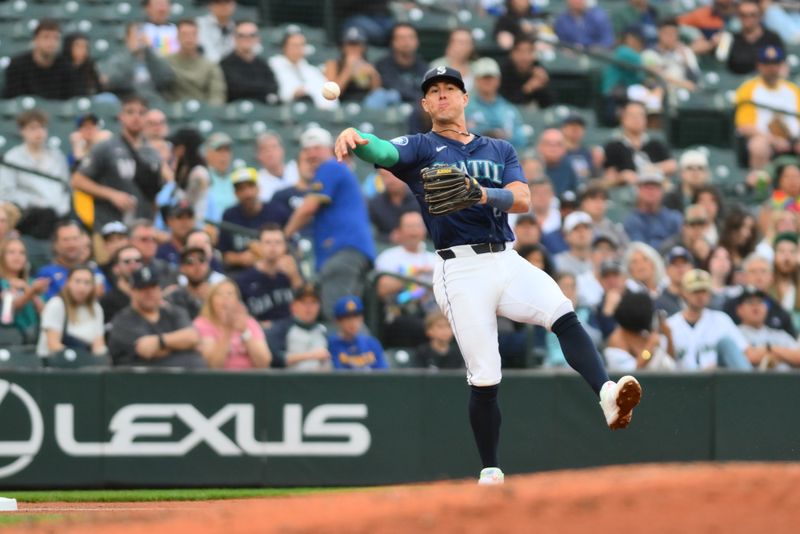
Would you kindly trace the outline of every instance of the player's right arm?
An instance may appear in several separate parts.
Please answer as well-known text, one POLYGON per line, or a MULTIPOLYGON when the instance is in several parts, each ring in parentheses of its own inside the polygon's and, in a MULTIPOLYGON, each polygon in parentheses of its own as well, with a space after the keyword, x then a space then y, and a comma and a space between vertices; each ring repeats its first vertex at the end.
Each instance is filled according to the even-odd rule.
POLYGON ((344 130, 339 136, 336 141, 334 150, 337 160, 341 162, 348 154, 351 151, 362 160, 387 168, 394 166, 400 159, 400 155, 397 149, 391 142, 379 138, 371 134, 361 132, 356 129, 351 127, 344 130))

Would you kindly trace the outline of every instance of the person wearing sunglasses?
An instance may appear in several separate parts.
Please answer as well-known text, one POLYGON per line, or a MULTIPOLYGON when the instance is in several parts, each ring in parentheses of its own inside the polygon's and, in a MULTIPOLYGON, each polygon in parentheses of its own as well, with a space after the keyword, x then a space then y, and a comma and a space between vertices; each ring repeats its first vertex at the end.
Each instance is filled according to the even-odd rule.
POLYGON ((99 301, 104 313, 105 323, 107 327, 118 312, 130 304, 130 275, 143 266, 143 255, 134 245, 127 244, 114 253, 110 262, 110 267, 113 283, 111 289, 104 294, 99 301))
POLYGON ((190 318, 194 320, 199 314, 211 286, 227 279, 221 273, 213 271, 210 266, 210 259, 203 248, 197 247, 187 247, 180 253, 180 264, 179 287, 167 294, 165 298, 171 304, 188 312, 190 318))
POLYGON ((233 50, 220 61, 220 66, 224 74, 228 90, 227 95, 228 102, 244 99, 272 103, 278 103, 278 86, 274 73, 265 60, 260 57, 259 52, 261 41, 257 25, 251 21, 240 21, 236 25, 233 37, 233 50))
POLYGON ((741 25, 741 30, 733 34, 733 39, 727 60, 727 69, 735 74, 750 74, 755 73, 759 49, 770 46, 784 48, 784 43, 780 36, 764 27, 762 22, 763 12, 759 0, 744 0, 737 6, 737 16, 741 25))
POLYGON ((699 188, 709 185, 711 181, 711 177, 708 158, 706 154, 699 150, 691 149, 684 151, 679 160, 679 176, 673 187, 664 195, 663 204, 668 208, 681 212, 692 203, 692 199, 699 188))

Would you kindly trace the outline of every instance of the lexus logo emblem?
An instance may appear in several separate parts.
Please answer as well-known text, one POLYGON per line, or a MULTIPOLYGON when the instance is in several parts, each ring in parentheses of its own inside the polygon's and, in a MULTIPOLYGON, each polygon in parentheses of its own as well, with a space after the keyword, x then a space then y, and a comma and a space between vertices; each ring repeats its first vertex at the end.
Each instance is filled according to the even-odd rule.
POLYGON ((30 439, 23 441, 0 441, 0 459, 13 458, 12 462, 0 468, 0 478, 8 477, 19 472, 29 465, 41 448, 44 435, 44 426, 41 411, 32 396, 24 388, 0 378, 0 406, 9 399, 9 394, 18 399, 27 410, 31 425, 30 439))

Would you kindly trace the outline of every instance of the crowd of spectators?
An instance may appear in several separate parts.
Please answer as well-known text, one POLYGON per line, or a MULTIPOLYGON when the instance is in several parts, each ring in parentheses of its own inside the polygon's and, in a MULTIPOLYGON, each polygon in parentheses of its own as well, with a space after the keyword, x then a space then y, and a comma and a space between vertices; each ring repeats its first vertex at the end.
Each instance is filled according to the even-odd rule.
MULTIPOLYGON (((517 253, 555 278, 613 370, 786 369, 800 366, 800 221, 800 89, 788 79, 786 44, 800 43, 799 14, 781 1, 715 0, 675 18, 660 16, 666 2, 627 0, 614 3, 567 0, 563 13, 550 12, 527 0, 473 2, 485 17, 496 16, 493 57, 480 57, 471 30, 455 27, 439 57, 429 63, 421 56, 418 30, 408 22, 392 23, 391 12, 353 2, 353 15, 342 25, 337 55, 320 66, 308 61, 307 35, 290 27, 280 37, 279 53, 265 57, 260 23, 237 18, 235 0, 209 0, 206 13, 195 19, 172 20, 170 0, 144 0, 140 20, 128 24, 118 50, 101 63, 91 58, 91 35, 62 33, 58 22, 41 20, 33 31, 30 51, 13 57, 6 70, 2 97, 34 96, 57 101, 82 96, 120 105, 116 123, 107 129, 94 113, 79 115, 65 152, 47 143, 50 117, 37 107, 15 117, 21 142, 7 151, 0 166, 0 346, 32 346, 46 362, 69 349, 121 366, 162 366, 187 368, 386 369, 398 364, 384 348, 404 348, 411 356, 403 365, 439 370, 464 367, 446 317, 439 311, 429 287, 437 256, 430 250, 420 208, 407 186, 385 169, 360 177, 351 161, 333 159, 333 132, 314 124, 301 131, 298 155, 287 156, 286 141, 276 130, 261 131, 245 166, 233 166, 234 139, 225 132, 173 126, 162 108, 167 102, 197 100, 216 107, 239 99, 277 105, 301 102, 325 111, 354 102, 375 110, 419 100, 419 80, 431 65, 459 68, 471 98, 465 113, 471 133, 509 140, 517 149, 532 197, 530 213, 510 217, 517 253), (663 100, 703 83, 699 62, 708 57, 746 80, 736 92, 736 150, 747 172, 744 187, 754 204, 726 197, 713 185, 707 151, 675 151, 657 129, 663 100), (524 114, 559 103, 540 58, 555 38, 572 47, 615 58, 602 75, 603 113, 620 125, 603 143, 588 143, 586 117, 574 112, 539 132, 525 124, 524 114), (323 99, 320 88, 329 79, 342 88, 340 100, 323 99), (629 201, 625 214, 610 216, 611 198, 629 201), (386 47, 383 57, 371 63, 367 44, 386 47)), ((505 367, 567 366, 556 339, 544 329, 501 320, 498 337, 505 367)), ((424 113, 411 114, 410 131, 424 130, 424 113)))

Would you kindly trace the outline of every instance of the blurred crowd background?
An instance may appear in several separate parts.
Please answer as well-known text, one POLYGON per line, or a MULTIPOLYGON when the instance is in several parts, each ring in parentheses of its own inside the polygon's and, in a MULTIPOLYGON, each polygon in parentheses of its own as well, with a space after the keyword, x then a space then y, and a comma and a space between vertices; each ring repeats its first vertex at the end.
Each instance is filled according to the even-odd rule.
MULTIPOLYGON (((800 5, 793 1, 761 0, 376 0, 212 1, 0 0, 0 366, 149 366, 318 370, 464 367, 450 327, 433 300, 430 284, 436 260, 415 200, 406 185, 388 172, 355 161, 332 161, 333 139, 347 125, 388 139, 429 130, 430 120, 419 107, 421 76, 432 66, 448 65, 462 72, 470 97, 466 116, 471 133, 506 139, 515 146, 532 194, 531 212, 510 217, 517 253, 553 276, 573 303, 613 372, 640 369, 695 371, 707 369, 789 370, 800 365, 800 271, 798 245, 800 198, 800 5), (340 100, 325 100, 320 89, 330 79, 343 88, 340 100)), ((567 367, 556 338, 544 329, 500 319, 498 341, 505 368, 567 367)))

